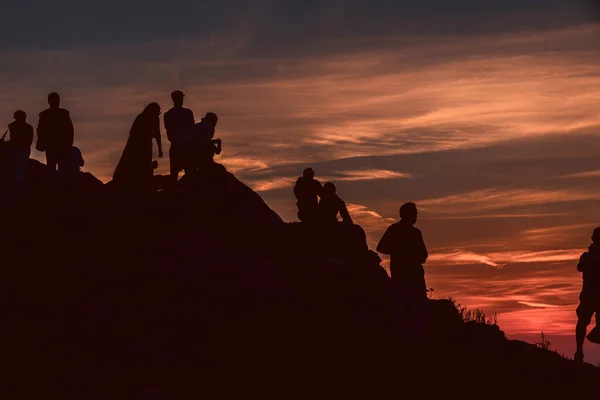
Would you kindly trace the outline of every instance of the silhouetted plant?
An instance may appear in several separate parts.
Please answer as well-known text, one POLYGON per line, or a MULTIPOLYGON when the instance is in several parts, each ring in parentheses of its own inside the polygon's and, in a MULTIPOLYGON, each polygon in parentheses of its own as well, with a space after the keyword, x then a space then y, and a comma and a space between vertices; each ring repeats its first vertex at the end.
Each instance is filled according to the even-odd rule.
POLYGON ((551 342, 545 338, 544 332, 541 332, 541 341, 535 343, 538 347, 545 350, 552 351, 550 348, 551 344, 551 342))
POLYGON ((461 316, 462 320, 467 323, 471 322, 479 324, 492 325, 490 326, 498 325, 497 315, 496 313, 491 317, 487 317, 484 311, 477 308, 473 310, 468 310, 467 306, 462 306, 461 304, 456 302, 456 300, 452 298, 448 298, 454 305, 458 311, 461 316))

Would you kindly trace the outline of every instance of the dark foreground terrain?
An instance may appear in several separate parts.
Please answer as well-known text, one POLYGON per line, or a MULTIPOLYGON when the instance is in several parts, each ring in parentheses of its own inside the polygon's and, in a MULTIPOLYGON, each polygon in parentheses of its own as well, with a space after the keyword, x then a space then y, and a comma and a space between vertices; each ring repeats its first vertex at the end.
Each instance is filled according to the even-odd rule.
MULTIPOLYGON (((368 250, 363 229, 353 224, 314 229, 298 223, 285 224, 256 194, 218 164, 194 179, 183 177, 176 186, 145 195, 118 192, 111 184, 101 185, 90 176, 78 190, 64 192, 41 166, 32 160, 29 192, 17 198, 5 195, 0 216, 2 329, 3 386, 12 392, 3 398, 151 399, 228 398, 504 398, 553 398, 598 393, 600 370, 588 364, 581 365, 527 343, 507 340, 497 325, 464 321, 451 300, 430 300, 428 334, 420 341, 408 338, 393 325, 389 280, 376 253, 368 250)), ((165 186, 159 176, 157 186, 165 186)))

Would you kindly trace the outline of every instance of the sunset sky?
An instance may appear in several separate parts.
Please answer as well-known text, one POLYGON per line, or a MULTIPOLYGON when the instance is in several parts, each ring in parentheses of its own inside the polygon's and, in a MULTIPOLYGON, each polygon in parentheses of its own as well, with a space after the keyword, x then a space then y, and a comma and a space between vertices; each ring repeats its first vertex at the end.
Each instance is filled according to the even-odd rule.
MULTIPOLYGON (((464 305, 498 315, 500 327, 511 336, 536 341, 541 331, 552 336, 553 346, 570 357, 574 349, 574 328, 581 278, 575 267, 581 252, 587 248, 593 228, 600 225, 600 46, 600 30, 595 24, 599 9, 592 1, 556 0, 368 0, 255 0, 104 1, 92 3, 75 0, 22 0, 0 4, 0 74, 0 114, 7 125, 16 109, 24 109, 34 127, 50 91, 60 92, 76 126, 76 142, 86 158, 86 170, 108 182, 120 157, 132 121, 148 102, 158 101, 165 112, 171 105, 169 93, 176 88, 186 92, 186 105, 194 110, 197 120, 209 110, 219 114, 217 134, 224 142, 220 161, 266 200, 287 222, 297 219, 292 185, 305 167, 312 166, 321 181, 334 181, 354 220, 365 228, 372 249, 388 225, 397 219, 400 204, 414 200, 421 211, 419 223, 431 255, 426 265, 428 287, 435 288, 434 297, 453 297, 464 305)), ((586 343, 586 359, 600 363, 600 347, 586 343)), ((168 170, 168 158, 160 160, 160 174, 168 170)), ((45 161, 43 155, 33 151, 33 157, 45 161)))

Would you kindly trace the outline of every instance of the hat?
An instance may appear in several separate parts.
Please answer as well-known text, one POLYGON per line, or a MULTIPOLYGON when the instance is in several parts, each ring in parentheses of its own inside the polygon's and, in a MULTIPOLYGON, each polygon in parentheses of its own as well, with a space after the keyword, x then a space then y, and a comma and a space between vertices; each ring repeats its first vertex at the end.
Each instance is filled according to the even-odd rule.
POLYGON ((173 97, 185 97, 185 94, 180 90, 176 90, 171 93, 172 98, 173 97))

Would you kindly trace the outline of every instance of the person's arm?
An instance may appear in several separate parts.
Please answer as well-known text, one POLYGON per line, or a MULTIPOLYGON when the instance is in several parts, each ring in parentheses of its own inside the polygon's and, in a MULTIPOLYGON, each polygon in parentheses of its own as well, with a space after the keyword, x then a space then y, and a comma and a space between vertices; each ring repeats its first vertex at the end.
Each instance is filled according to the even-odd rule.
POLYGON ((28 147, 30 148, 33 143, 34 134, 34 130, 33 126, 29 125, 27 125, 27 139, 28 147))
POLYGON ((586 252, 582 254, 577 265, 577 271, 582 272, 583 272, 587 269, 587 265, 588 253, 586 252))
POLYGON ((321 199, 323 192, 323 186, 320 181, 316 180, 314 180, 316 183, 317 190, 317 194, 321 199))
POLYGON ((85 162, 82 156, 82 154, 79 148, 77 148, 78 158, 78 163, 80 168, 84 167, 85 162))
POLYGON ((39 116, 37 128, 37 134, 38 140, 44 142, 46 139, 46 118, 45 118, 43 113, 40 113, 39 116))
POLYGON ((381 239, 380 240, 376 248, 377 252, 388 255, 391 255, 392 251, 393 243, 392 230, 390 226, 385 232, 381 239))
POLYGON ((353 223, 352 219, 349 213, 345 203, 344 201, 340 199, 340 208, 339 212, 343 222, 349 223, 353 223))
POLYGON ((172 142, 172 138, 170 136, 170 134, 171 130, 169 129, 170 123, 170 113, 168 112, 166 112, 163 117, 164 128, 165 128, 167 139, 172 142))
POLYGON ((420 243, 419 242, 420 252, 421 264, 424 264, 426 261, 428 257, 428 252, 422 235, 421 231, 419 231, 419 235, 420 243))
POLYGON ((68 146, 73 146, 74 140, 74 128, 73 123, 71 119, 69 111, 66 111, 66 115, 65 124, 66 124, 65 131, 68 146))
POLYGON ((155 133, 154 134, 154 138, 156 139, 158 150, 158 157, 163 157, 162 146, 161 136, 160 127, 160 122, 157 117, 155 133))

